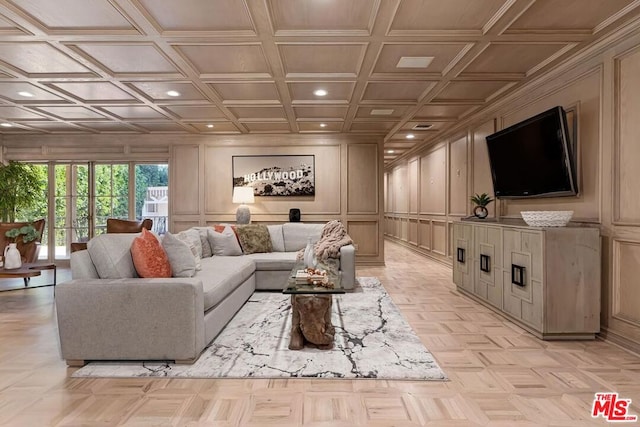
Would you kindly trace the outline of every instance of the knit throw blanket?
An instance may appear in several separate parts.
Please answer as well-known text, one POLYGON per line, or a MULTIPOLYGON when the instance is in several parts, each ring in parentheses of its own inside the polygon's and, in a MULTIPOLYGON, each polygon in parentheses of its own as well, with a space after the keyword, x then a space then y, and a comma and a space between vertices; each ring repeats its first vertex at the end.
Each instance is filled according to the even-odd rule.
MULTIPOLYGON (((330 258, 338 259, 340 256, 340 247, 354 243, 353 241, 347 233, 343 224, 337 220, 332 220, 325 225, 321 234, 319 241, 315 243, 314 250, 317 260, 324 261, 330 258)), ((304 255, 304 248, 298 252, 297 257, 298 261, 302 259, 304 255)))

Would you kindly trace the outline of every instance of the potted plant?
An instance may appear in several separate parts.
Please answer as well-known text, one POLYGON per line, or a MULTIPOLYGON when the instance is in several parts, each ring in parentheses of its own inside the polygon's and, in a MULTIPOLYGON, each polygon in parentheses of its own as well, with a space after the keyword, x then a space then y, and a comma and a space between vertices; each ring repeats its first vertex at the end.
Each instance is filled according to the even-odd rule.
POLYGON ((486 207, 488 204, 494 201, 494 199, 490 197, 487 193, 477 194, 470 198, 471 202, 476 205, 473 210, 473 214, 478 218, 483 219, 488 216, 488 211, 486 207))
POLYGON ((24 226, 11 229, 5 232, 5 237, 9 238, 14 243, 18 243, 18 239, 19 237, 24 244, 34 241, 40 237, 40 234, 33 225, 29 224, 24 226))
POLYGON ((40 247, 40 231, 35 228, 33 224, 27 224, 7 230, 4 235, 10 243, 4 250, 3 254, 6 258, 4 267, 8 269, 13 268, 19 268, 22 262, 31 262, 37 259, 40 247), (9 259, 9 251, 13 252, 14 264, 10 266, 9 259), (15 257, 19 260, 23 261, 15 261, 15 257))
POLYGON ((42 197, 42 186, 41 179, 37 171, 30 164, 12 161, 5 165, 0 164, 0 221, 5 222, 14 222, 17 210, 24 208, 29 209, 42 197))

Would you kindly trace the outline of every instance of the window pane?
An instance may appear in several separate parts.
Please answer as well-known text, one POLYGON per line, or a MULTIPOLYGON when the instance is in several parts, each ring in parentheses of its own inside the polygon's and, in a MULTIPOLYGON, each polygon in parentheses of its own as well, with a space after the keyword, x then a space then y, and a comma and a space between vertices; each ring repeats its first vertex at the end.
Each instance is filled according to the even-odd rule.
POLYGON ((137 164, 135 167, 135 188, 136 186, 135 209, 136 219, 142 219, 149 218, 153 220, 153 230, 161 235, 167 231, 168 206, 168 166, 165 164, 137 164))

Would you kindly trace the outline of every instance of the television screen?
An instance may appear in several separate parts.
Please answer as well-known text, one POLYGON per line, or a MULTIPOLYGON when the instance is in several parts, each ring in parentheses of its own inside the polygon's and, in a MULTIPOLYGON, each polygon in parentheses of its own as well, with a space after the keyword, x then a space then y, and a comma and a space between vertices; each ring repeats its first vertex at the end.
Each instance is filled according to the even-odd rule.
POLYGON ((577 195, 578 190, 575 170, 575 163, 569 139, 566 115, 562 107, 558 106, 486 137, 495 196, 501 198, 549 197, 577 195))

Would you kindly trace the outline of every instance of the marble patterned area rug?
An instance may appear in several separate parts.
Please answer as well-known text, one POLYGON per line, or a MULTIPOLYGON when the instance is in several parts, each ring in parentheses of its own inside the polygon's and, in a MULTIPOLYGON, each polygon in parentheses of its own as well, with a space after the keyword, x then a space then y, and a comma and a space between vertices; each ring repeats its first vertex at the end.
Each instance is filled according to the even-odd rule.
POLYGON ((291 324, 290 296, 278 293, 256 292, 192 366, 162 362, 93 362, 73 373, 72 377, 128 377, 217 378, 274 378, 291 377, 400 379, 407 380, 447 380, 447 376, 440 368, 429 351, 421 343, 377 278, 361 276, 358 280, 360 285, 354 292, 341 295, 334 295, 332 322, 336 329, 334 349, 328 351, 311 348, 295 351, 288 349, 291 324))

